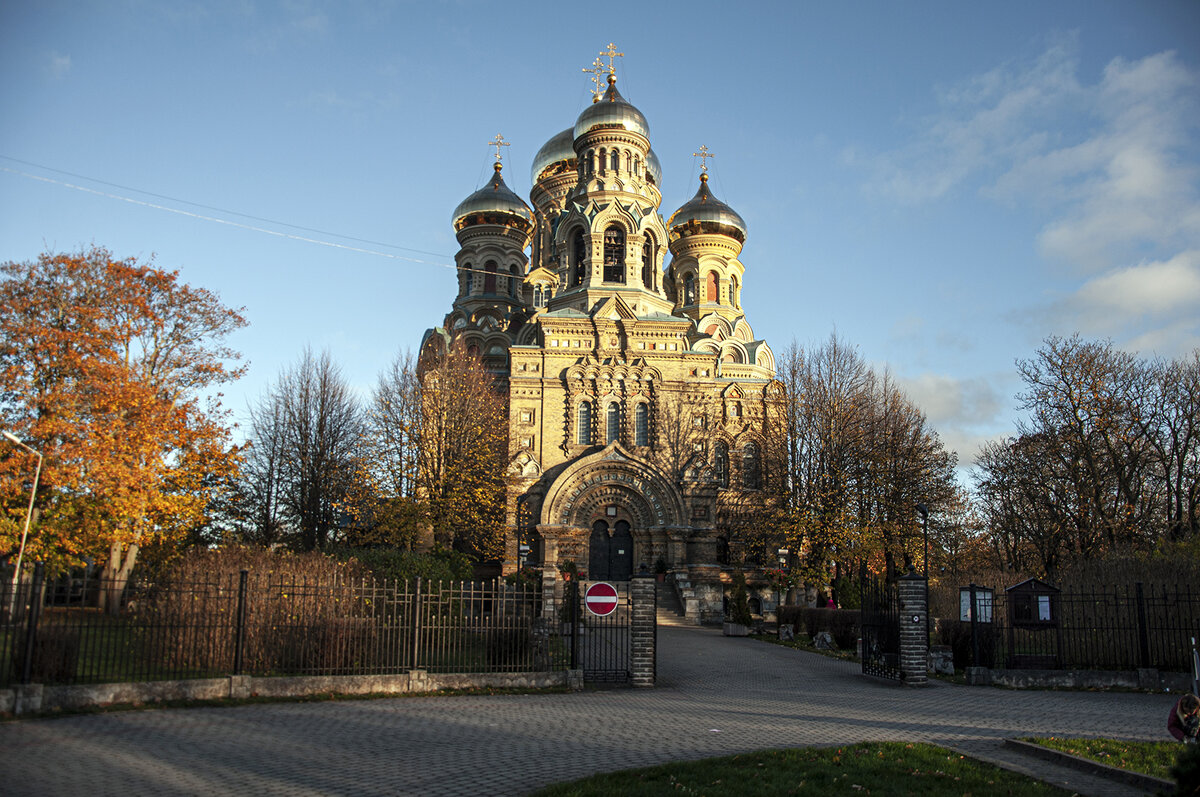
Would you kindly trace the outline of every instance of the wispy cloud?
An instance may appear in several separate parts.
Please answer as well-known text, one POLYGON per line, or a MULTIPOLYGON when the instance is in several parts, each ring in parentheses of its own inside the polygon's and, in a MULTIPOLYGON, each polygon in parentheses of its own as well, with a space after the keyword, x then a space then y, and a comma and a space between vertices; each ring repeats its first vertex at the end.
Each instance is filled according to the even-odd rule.
POLYGON ((60 79, 66 76, 71 70, 72 60, 70 55, 62 54, 52 50, 49 55, 48 70, 51 76, 56 79, 60 79))
POLYGON ((946 448, 957 453, 961 465, 968 465, 973 461, 982 445, 998 436, 994 431, 997 423, 1009 404, 1009 397, 998 383, 1006 378, 989 379, 984 377, 961 379, 943 374, 925 373, 915 377, 897 377, 897 381, 907 395, 925 414, 931 426, 937 430, 946 448))
POLYGON ((1075 40, 1069 39, 1049 47, 1035 60, 1008 63, 939 93, 939 112, 922 121, 922 130, 902 146, 875 159, 874 194, 905 203, 927 202, 963 191, 1042 215, 1035 248, 1048 265, 1082 280, 1061 299, 1018 313, 1027 320, 1039 319, 1039 329, 1114 337, 1123 345, 1154 342, 1157 350, 1185 347, 1200 335, 1195 307, 1200 306, 1200 164, 1196 159, 1196 134, 1200 127, 1200 76, 1171 51, 1136 59, 1114 58, 1094 81, 1081 80, 1075 40))

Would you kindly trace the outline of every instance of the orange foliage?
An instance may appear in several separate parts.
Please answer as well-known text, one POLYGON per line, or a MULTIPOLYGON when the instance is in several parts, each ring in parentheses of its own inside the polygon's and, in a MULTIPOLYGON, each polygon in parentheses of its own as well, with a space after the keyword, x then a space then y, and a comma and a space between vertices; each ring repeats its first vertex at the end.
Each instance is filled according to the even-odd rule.
MULTIPOLYGON (((237 452, 229 443, 228 415, 207 392, 242 375, 237 354, 223 344, 224 337, 247 323, 238 312, 224 307, 213 293, 179 283, 176 275, 130 259, 116 260, 104 249, 95 248, 76 254, 43 254, 35 263, 4 263, 0 288, 0 423, 46 456, 37 503, 37 521, 25 557, 66 565, 86 557, 107 557, 112 565, 126 558, 126 575, 140 543, 153 536, 178 536, 202 521, 211 486, 236 467, 237 452)), ((16 551, 15 518, 22 515, 32 476, 30 457, 12 449, 0 452, 0 557, 16 551)))

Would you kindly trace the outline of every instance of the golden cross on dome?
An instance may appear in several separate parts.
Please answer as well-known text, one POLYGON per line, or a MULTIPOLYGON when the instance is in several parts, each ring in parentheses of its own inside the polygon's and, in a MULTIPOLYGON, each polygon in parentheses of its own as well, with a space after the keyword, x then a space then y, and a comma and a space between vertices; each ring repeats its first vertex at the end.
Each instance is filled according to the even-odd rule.
POLYGON ((715 155, 708 151, 708 148, 704 145, 700 145, 700 152, 692 153, 694 157, 699 157, 702 161, 702 167, 701 165, 702 172, 707 173, 708 168, 707 165, 707 159, 715 157, 715 155))
POLYGON ((488 146, 496 148, 495 158, 498 163, 502 162, 501 147, 505 147, 510 146, 510 142, 504 141, 502 134, 497 134, 493 140, 488 142, 488 146))
POLYGON ((615 44, 610 42, 606 50, 599 53, 600 56, 604 57, 608 57, 609 61, 607 70, 609 74, 615 74, 614 61, 614 57, 623 57, 624 53, 616 51, 615 44))
POLYGON ((602 76, 608 71, 601 58, 596 58, 591 68, 583 68, 583 72, 593 76, 589 79, 594 83, 593 96, 593 102, 599 101, 604 93, 604 80, 602 76))

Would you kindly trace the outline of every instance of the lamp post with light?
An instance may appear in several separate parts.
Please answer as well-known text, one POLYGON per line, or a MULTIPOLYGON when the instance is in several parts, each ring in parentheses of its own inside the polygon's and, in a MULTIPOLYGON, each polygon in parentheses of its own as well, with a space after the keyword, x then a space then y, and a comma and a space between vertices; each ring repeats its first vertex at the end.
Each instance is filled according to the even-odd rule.
POLYGON ((43 462, 42 454, 8 431, 3 431, 3 436, 9 441, 37 456, 37 463, 34 480, 31 491, 31 495, 27 511, 12 583, 12 600, 10 604, 10 611, 15 611, 16 593, 20 578, 24 551, 31 522, 31 517, 43 462))

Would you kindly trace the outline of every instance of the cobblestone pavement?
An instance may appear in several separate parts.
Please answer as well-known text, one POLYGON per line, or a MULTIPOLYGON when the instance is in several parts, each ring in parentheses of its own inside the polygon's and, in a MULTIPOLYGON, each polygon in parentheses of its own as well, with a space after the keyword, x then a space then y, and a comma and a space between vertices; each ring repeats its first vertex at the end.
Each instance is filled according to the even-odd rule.
POLYGON ((840 744, 868 740, 930 741, 1030 773, 1088 795, 1129 795, 1131 789, 1002 750, 1002 738, 1027 735, 1100 735, 1149 740, 1165 738, 1165 718, 1174 698, 1170 695, 999 690, 934 683, 924 688, 906 688, 862 676, 855 664, 745 639, 727 638, 712 630, 660 627, 659 685, 652 689, 619 689, 571 694, 429 697, 120 712, 0 724, 0 792, 10 795, 317 795, 521 795, 541 786, 598 772, 767 748, 840 744))

